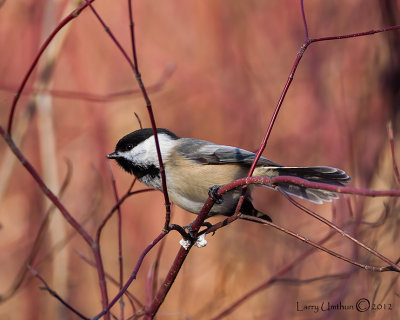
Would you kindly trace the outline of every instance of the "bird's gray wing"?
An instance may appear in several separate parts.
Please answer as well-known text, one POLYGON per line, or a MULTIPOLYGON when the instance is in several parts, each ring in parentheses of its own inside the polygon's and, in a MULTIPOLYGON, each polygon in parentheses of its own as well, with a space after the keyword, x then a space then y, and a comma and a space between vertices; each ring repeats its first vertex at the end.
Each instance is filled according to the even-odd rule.
MULTIPOLYGON (((207 141, 187 138, 182 138, 182 143, 178 146, 177 150, 181 155, 190 160, 205 164, 217 164, 240 163, 250 166, 254 160, 256 154, 239 148, 215 144, 207 141)), ((279 167, 281 166, 261 156, 258 162, 258 166, 270 166, 279 167)))

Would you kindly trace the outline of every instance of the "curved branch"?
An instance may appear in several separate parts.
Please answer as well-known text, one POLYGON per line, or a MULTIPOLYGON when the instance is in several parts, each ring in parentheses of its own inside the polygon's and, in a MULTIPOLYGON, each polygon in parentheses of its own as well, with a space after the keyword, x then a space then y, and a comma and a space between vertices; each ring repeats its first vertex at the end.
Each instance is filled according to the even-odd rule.
POLYGON ((167 233, 163 231, 147 246, 140 256, 134 269, 131 275, 122 288, 118 293, 111 301, 108 305, 104 310, 94 317, 93 316, 92 320, 96 320, 99 319, 107 313, 109 312, 109 311, 121 297, 136 278, 138 272, 145 257, 150 250, 160 241, 165 237, 167 233))
POLYGON ((42 45, 39 51, 20 85, 18 90, 15 94, 11 108, 8 121, 7 133, 10 137, 11 135, 13 120, 17 104, 21 95, 22 91, 24 90, 25 86, 37 64, 42 55, 58 32, 72 20, 76 18, 89 4, 96 0, 87 0, 87 4, 86 2, 72 12, 65 18, 58 25, 49 36, 42 45))

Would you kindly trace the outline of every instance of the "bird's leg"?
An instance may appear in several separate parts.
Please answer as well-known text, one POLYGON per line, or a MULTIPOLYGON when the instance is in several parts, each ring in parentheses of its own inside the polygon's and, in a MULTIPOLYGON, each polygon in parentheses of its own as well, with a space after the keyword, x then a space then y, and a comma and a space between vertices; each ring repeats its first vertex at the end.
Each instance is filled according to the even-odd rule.
POLYGON ((180 242, 180 243, 185 250, 189 250, 188 249, 192 244, 197 247, 201 248, 207 245, 207 241, 205 238, 206 235, 204 231, 205 231, 209 228, 212 227, 212 224, 208 222, 203 222, 202 225, 207 227, 207 229, 201 232, 195 237, 193 236, 192 231, 192 222, 190 225, 182 227, 183 230, 187 229, 188 231, 189 238, 185 238, 185 236, 180 242))
MULTIPOLYGON (((194 240, 193 239, 193 238, 190 233, 191 232, 186 233, 187 226, 182 227, 178 225, 174 224, 170 224, 169 226, 169 230, 174 230, 179 232, 185 240, 190 239, 194 240)), ((190 231, 190 229, 187 230, 190 231)))
MULTIPOLYGON (((181 227, 185 230, 187 229, 188 232, 191 236, 192 234, 192 228, 193 222, 191 223, 187 226, 185 226, 181 227)), ((207 229, 213 226, 210 222, 204 222, 203 221, 202 226, 207 227, 207 229)))
POLYGON ((210 187, 208 191, 208 195, 212 198, 216 205, 217 204, 222 204, 223 200, 223 199, 222 195, 218 195, 217 193, 221 186, 216 185, 211 187, 210 187))

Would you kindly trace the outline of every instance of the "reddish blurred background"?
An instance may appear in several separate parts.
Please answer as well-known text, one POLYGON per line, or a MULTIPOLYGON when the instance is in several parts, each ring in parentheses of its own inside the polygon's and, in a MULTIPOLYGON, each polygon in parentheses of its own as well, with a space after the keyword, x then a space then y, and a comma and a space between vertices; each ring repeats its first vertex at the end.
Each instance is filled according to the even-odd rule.
MULTIPOLYGON (((133 1, 139 65, 145 85, 150 87, 162 80, 162 86, 149 92, 158 126, 168 128, 180 136, 197 138, 254 150, 258 148, 296 56, 305 38, 299 1, 148 1, 133 1)), ((31 78, 17 108, 13 135, 23 152, 57 194, 67 172, 66 160, 72 164, 72 176, 62 200, 66 207, 92 234, 115 202, 105 155, 111 152, 120 137, 139 128, 134 112, 138 114, 145 127, 150 126, 144 100, 139 94, 107 99, 108 94, 138 88, 132 71, 90 10, 86 10, 56 37, 31 78), (85 96, 75 99, 72 91, 99 96, 99 101, 92 101, 85 96), (68 91, 67 98, 48 90, 68 91)), ((353 177, 351 186, 386 189, 396 187, 386 130, 387 121, 391 120, 397 138, 400 76, 400 31, 394 31, 353 39, 315 43, 308 48, 299 66, 264 154, 273 161, 287 165, 328 165, 344 169, 353 177)), ((261 225, 240 221, 216 232, 205 248, 192 250, 158 315, 158 319, 210 319, 309 249, 307 245, 287 235, 261 225)), ((400 315, 397 276, 393 273, 374 273, 356 269, 347 263, 321 252, 315 252, 282 276, 287 280, 269 286, 240 305, 228 319, 302 319, 323 318, 360 319, 397 319, 400 315), (300 311, 305 305, 338 304, 355 306, 360 298, 367 298, 372 303, 391 304, 392 309, 361 313, 355 310, 323 312, 300 311), (334 274, 341 276, 309 282, 297 281, 334 274)), ((10 153, 2 140, 0 166, 0 293, 5 301, 0 306, 0 319, 77 319, 47 292, 39 290, 40 282, 29 274, 15 294, 11 294, 17 274, 31 250, 36 233, 49 205, 32 179, 10 153)), ((1 125, 6 126, 13 97, 44 39, 77 4, 61 0, 5 0, 0 5, 0 105, 1 125)), ((99 312, 101 307, 96 271, 77 254, 76 249, 92 259, 89 248, 56 211, 33 266, 66 301, 89 317, 99 312)), ((346 231, 394 261, 399 257, 398 208, 396 200, 341 196, 333 205, 306 205, 323 216, 341 225, 348 223, 346 231), (373 226, 359 221, 375 222, 386 210, 388 214, 382 225, 373 226)), ((305 11, 311 38, 360 32, 398 24, 399 1, 346 1, 305 1, 305 11)), ((163 196, 158 191, 131 197, 123 206, 124 279, 128 278, 145 246, 161 231, 164 221, 163 196)), ((264 188, 256 190, 256 207, 269 214, 276 222, 317 242, 330 232, 328 228, 292 206, 278 193, 264 188)), ((97 1, 93 4, 129 54, 130 50, 127 1, 97 1)), ((106 271, 118 279, 117 229, 115 216, 106 227, 101 244, 106 271)), ((325 246, 360 262, 380 266, 385 264, 337 234, 325 246)), ((156 247, 146 258, 130 291, 145 303, 146 277, 158 253, 156 247)), ((179 247, 179 235, 172 233, 166 239, 159 272, 160 281, 165 276, 179 247)), ((128 188, 132 178, 111 163, 120 194, 128 188)), ((195 217, 174 206, 173 223, 188 225, 195 217)), ((109 283, 110 297, 119 290, 109 283)), ((126 303, 125 314, 131 314, 130 305, 126 303)), ((112 310, 118 315, 119 306, 112 310)), ((138 183, 134 189, 144 188, 138 183)))

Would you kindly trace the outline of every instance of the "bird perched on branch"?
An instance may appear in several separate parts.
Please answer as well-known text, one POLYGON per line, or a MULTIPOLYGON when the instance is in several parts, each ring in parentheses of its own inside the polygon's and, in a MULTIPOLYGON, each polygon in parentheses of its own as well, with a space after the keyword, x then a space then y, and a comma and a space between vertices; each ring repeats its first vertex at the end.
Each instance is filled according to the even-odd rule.
MULTIPOLYGON (((190 212, 198 214, 209 196, 209 192, 216 186, 223 186, 235 180, 246 177, 256 154, 236 147, 215 144, 207 141, 189 138, 180 138, 169 130, 158 128, 157 132, 160 148, 165 170, 168 194, 171 202, 190 212)), ((115 151, 107 156, 110 159, 115 159, 122 168, 147 186, 162 191, 162 185, 159 162, 157 155, 154 136, 151 127, 132 132, 120 139, 116 146, 115 151)), ((320 182, 340 186, 350 181, 350 177, 342 170, 336 168, 324 166, 308 167, 287 167, 279 165, 261 156, 252 175, 269 177, 286 176, 298 177, 313 182, 320 182)), ((321 203, 338 197, 334 192, 318 189, 308 188, 287 182, 277 183, 278 187, 287 193, 315 203, 321 203)), ((230 216, 234 214, 237 203, 241 194, 241 190, 235 189, 224 194, 222 201, 217 201, 209 212, 209 216, 219 215, 230 216)), ((251 196, 254 186, 250 185, 247 189, 244 201, 240 211, 241 213, 271 221, 269 216, 257 210, 253 206, 251 196)))

